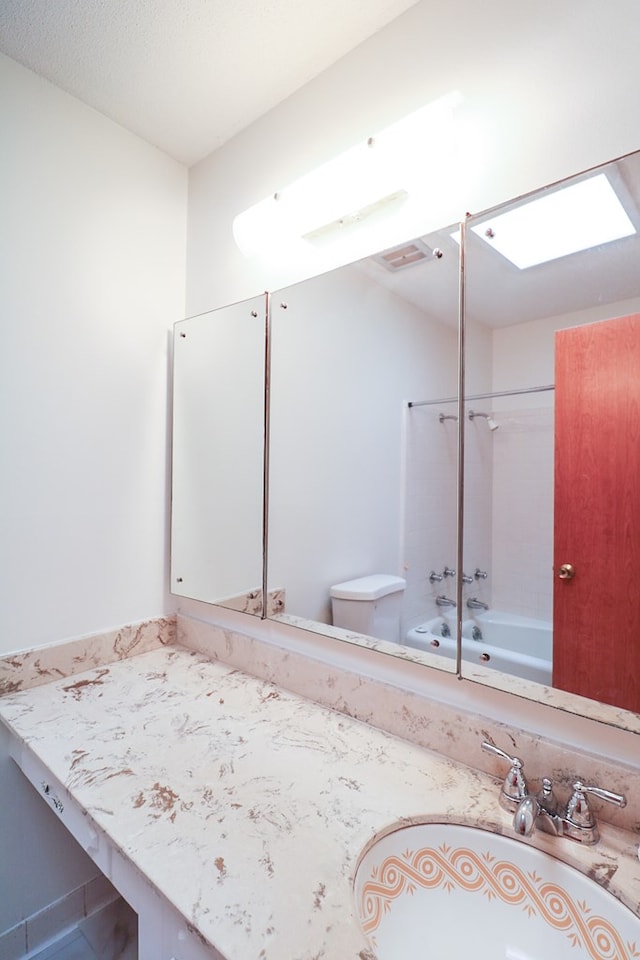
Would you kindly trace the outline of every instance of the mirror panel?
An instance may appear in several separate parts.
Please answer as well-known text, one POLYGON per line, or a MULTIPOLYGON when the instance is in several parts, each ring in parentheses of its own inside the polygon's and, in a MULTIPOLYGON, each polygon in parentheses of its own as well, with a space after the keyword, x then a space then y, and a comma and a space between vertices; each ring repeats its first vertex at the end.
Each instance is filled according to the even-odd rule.
MULTIPOLYGON (((640 685, 635 683, 636 639, 640 634, 640 592, 636 583, 640 560, 640 319, 640 243, 637 232, 606 242, 595 242, 591 230, 605 218, 590 198, 570 216, 586 249, 562 256, 555 255, 566 215, 543 208, 542 262, 520 268, 496 248, 509 238, 514 219, 535 200, 567 197, 567 188, 590 189, 604 177, 622 204, 632 230, 640 230, 640 155, 632 155, 467 221, 465 294, 468 343, 466 355, 464 567, 472 582, 464 586, 463 675, 537 698, 543 695, 515 678, 541 683, 624 709, 640 713, 640 685), (564 575, 565 563, 573 564, 576 576, 564 575), (473 349, 478 340, 488 344, 485 351, 473 349)), ((533 239, 533 226, 517 228, 533 239)))
POLYGON ((174 330, 171 587, 173 593, 262 616, 263 520, 263 487, 266 295, 261 296, 178 322, 174 330))
POLYGON ((269 526, 268 587, 285 593, 281 620, 449 669, 455 669, 455 623, 435 601, 438 595, 455 596, 455 580, 442 577, 445 567, 454 568, 456 555, 458 286, 459 250, 450 230, 402 245, 403 252, 372 257, 272 294, 271 343, 269 526), (383 574, 404 579, 399 626, 364 626, 362 618, 375 609, 376 617, 386 618, 385 607, 394 608, 393 594, 369 603, 364 598, 334 597, 341 611, 334 616, 331 593, 356 579, 383 574), (413 648, 400 644, 412 629, 438 618, 449 643, 448 657, 418 631, 413 648), (432 570, 441 580, 428 579, 432 570))

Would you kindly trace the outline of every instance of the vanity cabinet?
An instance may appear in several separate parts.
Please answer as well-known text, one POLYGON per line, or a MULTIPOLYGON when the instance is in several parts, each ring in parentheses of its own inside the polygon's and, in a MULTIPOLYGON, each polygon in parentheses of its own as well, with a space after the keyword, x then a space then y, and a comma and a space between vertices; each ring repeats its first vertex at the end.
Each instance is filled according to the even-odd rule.
POLYGON ((10 755, 29 782, 53 811, 69 832, 91 858, 136 913, 138 918, 138 960, 226 960, 217 950, 203 942, 187 921, 148 881, 128 858, 112 843, 102 830, 96 827, 81 806, 48 769, 45 764, 26 747, 11 738, 10 755))

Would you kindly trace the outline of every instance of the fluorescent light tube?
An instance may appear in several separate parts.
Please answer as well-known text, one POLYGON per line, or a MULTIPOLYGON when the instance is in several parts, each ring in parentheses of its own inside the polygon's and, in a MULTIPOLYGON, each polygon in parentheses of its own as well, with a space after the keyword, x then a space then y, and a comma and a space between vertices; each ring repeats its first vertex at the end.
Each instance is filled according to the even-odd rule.
POLYGON ((395 223, 424 202, 425 187, 437 182, 441 169, 451 169, 455 147, 453 112, 462 99, 459 93, 453 92, 425 106, 329 161, 240 214, 234 219, 233 230, 237 245, 247 256, 301 242, 325 245, 342 243, 359 224, 361 231, 383 230, 381 221, 387 218, 395 223))

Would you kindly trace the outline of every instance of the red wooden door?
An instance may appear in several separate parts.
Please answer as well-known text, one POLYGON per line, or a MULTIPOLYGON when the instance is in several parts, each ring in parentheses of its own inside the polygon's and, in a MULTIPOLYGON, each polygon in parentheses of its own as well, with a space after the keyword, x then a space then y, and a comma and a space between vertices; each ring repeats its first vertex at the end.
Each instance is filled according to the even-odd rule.
POLYGON ((556 332, 554 572, 554 625, 553 686, 640 713, 640 315, 633 315, 556 332), (560 565, 569 563, 576 569, 573 579, 559 579, 560 565))

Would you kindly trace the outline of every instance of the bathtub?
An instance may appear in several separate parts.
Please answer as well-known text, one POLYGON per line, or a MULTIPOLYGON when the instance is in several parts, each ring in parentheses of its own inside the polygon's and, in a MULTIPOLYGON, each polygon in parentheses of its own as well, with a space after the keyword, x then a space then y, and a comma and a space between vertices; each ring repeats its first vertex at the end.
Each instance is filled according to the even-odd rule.
MULTIPOLYGON (((478 663, 512 675, 548 685, 552 683, 552 626, 549 622, 491 610, 479 612, 462 623, 462 657, 464 661, 478 663)), ((452 659, 456 657, 456 630, 455 617, 448 612, 446 617, 437 617, 408 631, 404 640, 407 646, 452 659)))

